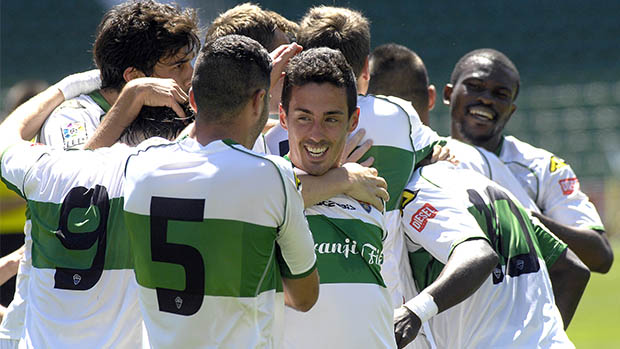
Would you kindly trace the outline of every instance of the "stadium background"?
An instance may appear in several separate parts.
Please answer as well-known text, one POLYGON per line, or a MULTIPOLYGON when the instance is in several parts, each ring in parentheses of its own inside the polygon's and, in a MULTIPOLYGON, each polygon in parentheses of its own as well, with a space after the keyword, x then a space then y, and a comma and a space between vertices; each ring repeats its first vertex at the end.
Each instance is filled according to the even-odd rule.
MULTIPOLYGON (((620 2, 599 0, 564 0, 560 2, 527 0, 513 2, 485 0, 472 1, 330 1, 325 4, 351 7, 363 12, 371 21, 372 47, 391 42, 405 45, 418 53, 427 65, 431 82, 438 88, 439 96, 456 61, 465 53, 475 48, 492 47, 506 53, 521 71, 521 92, 517 101, 518 108, 507 128, 507 133, 556 153, 570 163, 580 178, 582 187, 596 204, 615 245, 616 256, 620 255, 618 232, 620 228, 620 54, 620 2)), ((93 68, 91 47, 97 25, 105 11, 119 0, 83 1, 5 1, 0 1, 0 97, 4 97, 8 88, 22 79, 42 79, 52 83, 68 74, 93 68)), ((620 321, 620 306, 613 295, 620 291, 620 268, 617 260, 610 273, 604 276, 594 275, 569 331, 571 337, 579 347, 620 347, 620 336, 615 329, 620 321)), ((198 8, 203 28, 217 15, 239 2, 218 0, 179 0, 183 6, 198 8)), ((293 20, 299 20, 309 6, 320 4, 316 1, 291 1, 265 0, 260 2, 262 7, 276 11, 293 20)), ((431 126, 442 135, 449 135, 449 111, 439 100, 431 115, 431 126)))

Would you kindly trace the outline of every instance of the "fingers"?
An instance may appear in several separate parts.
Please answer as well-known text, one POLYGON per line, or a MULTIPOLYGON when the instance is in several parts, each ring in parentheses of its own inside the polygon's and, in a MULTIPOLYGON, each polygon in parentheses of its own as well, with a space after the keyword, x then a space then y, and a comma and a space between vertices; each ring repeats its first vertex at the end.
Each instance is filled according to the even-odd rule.
POLYGON ((359 164, 366 167, 370 167, 374 162, 374 157, 371 156, 364 161, 359 164))
POLYGON ((356 148, 363 138, 365 134, 365 129, 361 128, 362 129, 358 129, 352 136, 348 138, 343 151, 342 157, 342 161, 343 163, 348 162, 357 162, 355 161, 347 161, 347 159, 353 151, 356 148))
POLYGON ((384 207, 384 203, 380 198, 375 196, 376 197, 371 197, 371 199, 367 203, 376 208, 380 211, 383 211, 384 207))
POLYGON ((282 77, 287 64, 290 59, 297 54, 302 51, 302 47, 296 43, 290 43, 292 44, 284 45, 280 46, 270 53, 270 57, 272 58, 271 86, 272 89, 275 85, 282 77))

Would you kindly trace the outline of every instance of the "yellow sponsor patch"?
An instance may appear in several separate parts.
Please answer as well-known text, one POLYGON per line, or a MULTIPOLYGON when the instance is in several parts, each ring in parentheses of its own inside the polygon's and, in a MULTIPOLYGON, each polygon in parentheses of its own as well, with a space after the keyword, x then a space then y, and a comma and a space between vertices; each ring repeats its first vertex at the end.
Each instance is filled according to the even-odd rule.
POLYGON ((402 217, 405 206, 415 199, 419 190, 412 191, 405 189, 403 192, 401 202, 400 204, 401 216, 402 217))
POLYGON ((567 165, 565 161, 562 159, 552 156, 550 160, 550 172, 554 172, 558 169, 563 167, 567 165))
POLYGON ((301 184, 301 182, 295 173, 293 173, 294 175, 295 182, 297 190, 300 190, 301 184))

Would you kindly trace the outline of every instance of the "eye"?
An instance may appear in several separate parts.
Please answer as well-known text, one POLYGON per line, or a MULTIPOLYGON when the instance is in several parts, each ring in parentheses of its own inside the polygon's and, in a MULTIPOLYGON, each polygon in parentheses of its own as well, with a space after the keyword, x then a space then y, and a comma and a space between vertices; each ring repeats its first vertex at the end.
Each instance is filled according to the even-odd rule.
POLYGON ((329 123, 336 123, 340 121, 338 118, 334 117, 328 117, 324 120, 329 123))
POLYGON ((474 90, 481 90, 482 88, 482 83, 476 80, 467 80, 469 81, 465 81, 464 84, 467 88, 474 90))

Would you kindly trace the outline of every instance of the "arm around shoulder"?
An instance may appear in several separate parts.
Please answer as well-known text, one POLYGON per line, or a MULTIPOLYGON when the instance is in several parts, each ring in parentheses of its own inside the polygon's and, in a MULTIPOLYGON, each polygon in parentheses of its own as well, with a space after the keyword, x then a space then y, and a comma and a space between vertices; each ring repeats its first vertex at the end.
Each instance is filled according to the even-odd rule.
POLYGON ((552 283, 554 294, 556 304, 561 314, 565 329, 567 328, 576 310, 582 295, 590 278, 590 271, 571 249, 567 248, 554 263, 549 270, 550 278, 552 283))

